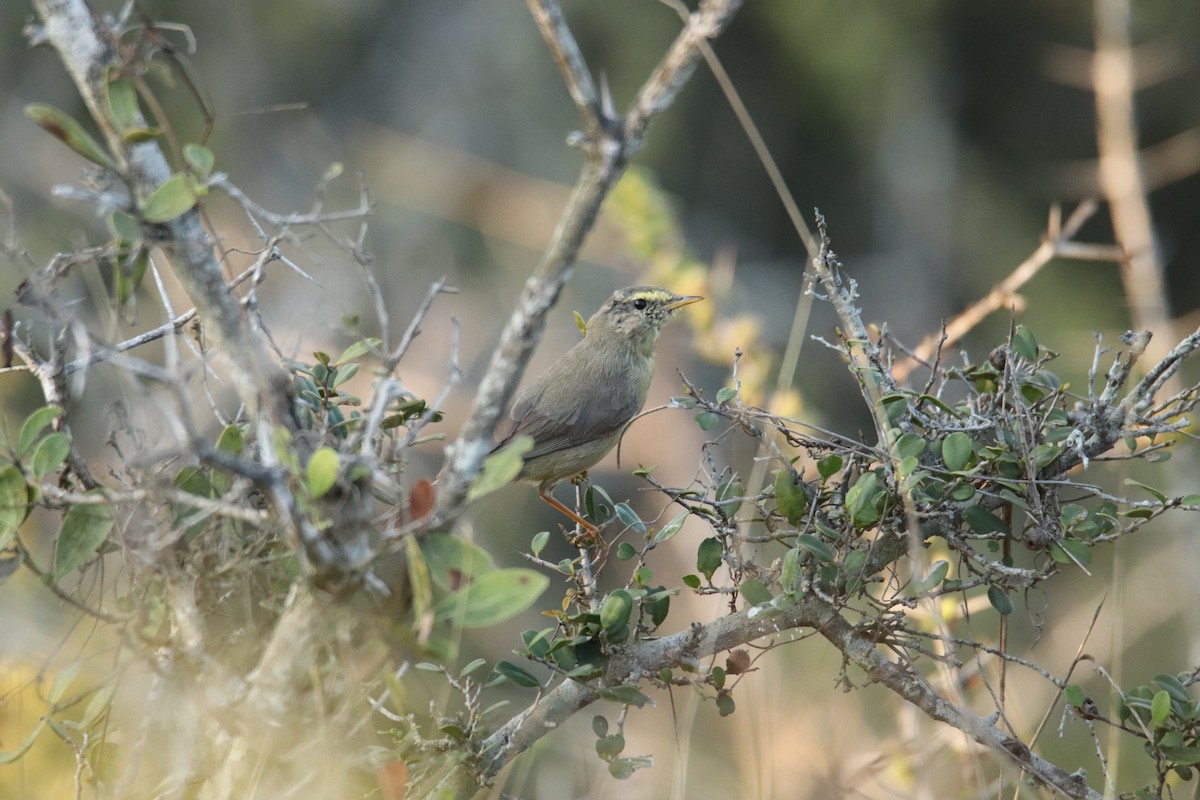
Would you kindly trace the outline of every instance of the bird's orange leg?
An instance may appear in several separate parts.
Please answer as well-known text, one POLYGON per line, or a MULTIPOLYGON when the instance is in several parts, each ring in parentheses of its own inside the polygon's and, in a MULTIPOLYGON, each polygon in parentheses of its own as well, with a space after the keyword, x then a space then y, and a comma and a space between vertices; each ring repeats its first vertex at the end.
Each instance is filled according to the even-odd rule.
POLYGON ((597 532, 596 526, 588 522, 581 517, 574 511, 554 498, 550 493, 552 486, 544 485, 538 486, 538 494, 541 499, 572 520, 582 527, 587 534, 595 536, 597 532))

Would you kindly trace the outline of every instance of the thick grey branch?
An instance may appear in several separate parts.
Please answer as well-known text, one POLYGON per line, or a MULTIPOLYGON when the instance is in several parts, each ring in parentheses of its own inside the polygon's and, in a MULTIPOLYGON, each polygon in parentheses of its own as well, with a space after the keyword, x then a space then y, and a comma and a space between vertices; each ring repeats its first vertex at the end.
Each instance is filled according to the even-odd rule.
MULTIPOLYGON (((652 116, 668 108, 691 73, 700 55, 699 43, 719 35, 740 5, 740 0, 705 0, 700 11, 692 15, 653 74, 640 91, 623 126, 601 124, 588 132, 587 159, 541 262, 525 284, 518 305, 505 328, 476 395, 472 411, 457 441, 447 448, 447 464, 439 481, 439 506, 432 525, 444 524, 462 509, 471 480, 477 474, 491 446, 494 429, 519 382, 525 366, 543 331, 546 314, 556 301, 570 274, 584 240, 593 227, 601 205, 624 171, 630 155, 637 149, 652 116)), ((565 72, 573 95, 590 123, 586 109, 594 109, 587 68, 554 0, 530 0, 536 20, 565 72)))
POLYGON ((874 635, 847 622, 830 603, 810 595, 785 608, 756 614, 754 609, 741 611, 704 625, 694 625, 687 630, 666 637, 614 649, 603 677, 592 685, 566 680, 543 697, 524 714, 515 718, 485 740, 481 748, 480 777, 486 780, 495 777, 503 766, 580 709, 601 698, 603 688, 635 683, 658 674, 664 667, 699 666, 702 659, 767 636, 801 628, 814 628, 875 682, 880 683, 933 718, 965 732, 976 741, 1005 755, 1013 764, 1068 797, 1098 800, 1102 795, 1092 790, 1078 774, 1073 774, 1044 759, 992 723, 944 699, 909 665, 888 659, 874 635))
MULTIPOLYGON (((178 276, 213 335, 222 342, 228 357, 228 366, 240 397, 251 409, 264 411, 276 423, 291 426, 290 381, 247 325, 236 300, 225 281, 198 212, 194 209, 166 223, 146 226, 146 237, 166 251, 178 276)), ((35 6, 43 25, 35 37, 50 44, 58 54, 121 167, 122 175, 140 205, 174 173, 156 140, 134 144, 126 144, 121 133, 110 120, 106 106, 106 70, 119 64, 114 44, 117 34, 81 0, 35 0, 35 6)))

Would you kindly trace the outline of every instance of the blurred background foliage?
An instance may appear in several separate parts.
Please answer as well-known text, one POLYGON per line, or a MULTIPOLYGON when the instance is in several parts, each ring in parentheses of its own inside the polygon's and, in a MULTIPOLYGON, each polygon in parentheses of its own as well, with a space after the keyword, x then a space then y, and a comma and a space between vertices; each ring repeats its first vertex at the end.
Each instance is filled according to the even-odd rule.
MULTIPOLYGON (((145 0, 149 17, 186 26, 199 44, 192 54, 182 33, 166 29, 179 52, 175 89, 161 94, 185 139, 199 137, 205 117, 178 79, 184 69, 211 100, 217 169, 272 211, 304 210, 331 161, 364 175, 377 206, 367 243, 396 320, 411 316, 432 280, 444 275, 461 293, 438 302, 407 365, 406 383, 419 394, 434 396, 445 380, 451 314, 463 320, 460 356, 468 377, 451 398, 442 428, 452 436, 513 300, 548 239, 581 160, 564 139, 579 123, 561 80, 523 5, 513 0, 207 0, 203 3, 145 0)), ((1094 100, 1087 86, 1093 11, 1088 3, 837 0, 753 0, 715 46, 804 211, 818 205, 830 221, 834 245, 861 288, 864 313, 912 345, 1000 280, 1037 247, 1051 203, 1071 204, 1097 193, 1094 100)), ((702 67, 676 105, 652 125, 645 150, 607 208, 529 370, 534 374, 576 339, 572 310, 588 315, 613 288, 653 278, 685 293, 701 285, 711 297, 692 331, 681 325, 665 334, 651 406, 678 392, 677 368, 711 392, 726 382, 735 346, 743 349, 767 398, 792 325, 807 256, 713 77, 702 67)), ((586 714, 518 763, 507 786, 522 797, 663 797, 685 785, 727 797, 964 797, 974 781, 955 766, 940 777, 923 771, 966 743, 869 689, 846 695, 833 689, 839 660, 828 648, 800 645, 775 651, 743 685, 737 715, 718 722, 713 706, 666 698, 627 730, 628 752, 654 754, 658 766, 618 785, 593 755, 586 714)), ((1089 648, 1113 671, 1138 681, 1200 662, 1196 608, 1200 562, 1192 536, 1162 524, 1158 538, 1143 536, 1098 555, 1091 578, 1055 585, 1064 597, 1038 596, 1014 620, 1014 636, 1052 671, 1068 663, 1100 597, 1110 593, 1089 648), (1145 586, 1178 586, 1170 603, 1145 586), (1042 620, 1043 609, 1077 610, 1042 620)), ((1196 326, 1200 243, 1200 5, 1191 0, 1156 0, 1132 5, 1139 74, 1138 119, 1172 312, 1184 332, 1196 326)), ((31 12, 22 2, 0 3, 0 188, 10 198, 18 243, 38 260, 97 239, 104 224, 82 206, 50 197, 53 185, 77 181, 84 163, 21 115, 27 102, 48 102, 82 115, 73 88, 51 52, 29 49, 20 29, 31 12)), ((1116 264, 1054 261, 1026 289, 1022 320, 1062 356, 1060 378, 1081 383, 1091 362, 1094 330, 1111 343, 1130 323, 1116 264)), ((62 662, 61 642, 85 637, 43 591, 15 580, 1 591, 0 750, 9 750, 33 726, 62 662)), ((275 274, 262 299, 275 339, 288 356, 347 345, 346 315, 371 319, 362 282, 344 254, 315 237, 289 252, 318 283, 275 274)), ((605 74, 620 109, 629 100, 679 28, 675 13, 654 0, 568 0, 563 7, 591 65, 605 74)), ((808 340, 793 385, 771 398, 789 413, 847 435, 870 429, 869 418, 837 357, 808 340)), ((612 458, 595 474, 614 497, 639 494, 629 466, 644 462, 686 479, 703 436, 687 414, 672 411, 634 426, 617 476, 612 458)), ((483 502, 475 536, 507 564, 532 533, 558 523, 531 503, 532 492, 512 487, 483 502)), ((73 765, 68 749, 47 736, 17 767, 0 767, 0 795, 59 798, 73 765)), ((216 196, 206 206, 238 271, 258 245, 238 208, 216 196)), ((101 453, 116 379, 97 369, 83 398, 97 420, 91 445, 101 453)), ((41 400, 31 378, 0 375, 3 413, 13 426, 41 400)), ((1013 718, 1035 726, 1048 700, 1043 684, 1024 686, 1019 675, 1009 684, 1013 718)), ((964 344, 978 358, 1007 336, 1009 316, 997 313, 964 344)), ((157 321, 154 295, 145 293, 136 324, 104 319, 115 339, 157 321)), ((1089 751, 1043 737, 1048 757, 1088 765, 1089 751)), ((474 647, 495 658, 511 650, 517 625, 474 647)), ((833 315, 818 303, 805 333, 832 337, 833 315)), ((1107 243, 1112 235, 1102 210, 1078 238, 1107 243)), ((353 204, 356 187, 349 176, 330 189, 331 203, 353 204)), ((431 477, 441 461, 436 443, 413 473, 431 477)), ((0 270, 0 296, 11 298, 22 273, 0 270)), ((79 298, 97 294, 97 283, 79 279, 79 298)))

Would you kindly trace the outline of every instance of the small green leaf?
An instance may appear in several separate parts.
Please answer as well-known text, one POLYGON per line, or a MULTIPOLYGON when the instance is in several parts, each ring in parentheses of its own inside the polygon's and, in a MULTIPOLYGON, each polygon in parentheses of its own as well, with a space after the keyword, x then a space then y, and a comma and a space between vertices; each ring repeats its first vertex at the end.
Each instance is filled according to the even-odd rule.
POLYGON ((879 520, 881 515, 880 502, 885 492, 877 472, 871 471, 862 474, 846 494, 845 506, 855 526, 859 528, 867 528, 879 520))
POLYGON ((1012 346, 1014 351, 1019 355, 1032 362, 1037 360, 1038 352, 1038 343, 1031 330, 1026 326, 1022 324, 1016 326, 1012 336, 1012 346))
POLYGON ((1068 705, 1074 708, 1080 708, 1086 700, 1086 696, 1083 690, 1079 685, 1069 684, 1063 688, 1063 696, 1068 705))
POLYGON ((312 455, 307 466, 306 479, 307 487, 311 496, 315 498, 323 497, 336 484, 340 463, 340 455, 330 447, 322 446, 312 455))
POLYGON ((656 532, 652 540, 652 546, 657 546, 667 541, 677 534, 688 517, 688 512, 685 511, 678 514, 656 532))
POLYGON ((609 728, 608 720, 602 715, 595 715, 592 720, 592 729, 597 738, 603 738, 608 734, 609 728))
POLYGON ((1058 459, 1062 452, 1062 447, 1052 444, 1042 444, 1034 448, 1032 455, 1035 464, 1039 469, 1043 469, 1058 459))
POLYGON ((29 505, 28 488, 24 477, 19 468, 10 464, 0 469, 0 551, 9 544, 18 528, 27 516, 29 505))
POLYGON ((701 585, 701 581, 698 575, 692 574, 688 574, 683 576, 681 580, 684 585, 694 590, 699 589, 701 585))
POLYGON ((625 741, 623 735, 619 732, 596 739, 595 747, 597 754, 603 758, 608 759, 614 758, 622 752, 625 746, 625 741))
POLYGON ((1156 725, 1163 726, 1168 720, 1170 716, 1171 706, 1171 699, 1169 693, 1165 690, 1160 690, 1155 694, 1151 704, 1151 718, 1156 725))
POLYGON ((194 183, 191 177, 182 173, 176 173, 159 185, 146 201, 142 211, 142 218, 149 223, 166 223, 181 216, 195 206, 198 198, 194 188, 194 183))
POLYGON ((653 762, 651 758, 644 756, 626 757, 616 758, 609 762, 608 769, 611 776, 618 780, 625 780, 631 777, 639 769, 649 768, 653 766, 653 762))
POLYGON ((550 535, 550 531, 541 531, 532 538, 530 548, 531 552, 535 557, 540 555, 549 541, 550 535))
POLYGON ((741 595, 748 605, 759 605, 770 602, 774 597, 762 581, 755 579, 750 579, 742 582, 739 587, 741 595))
POLYGON ((55 546, 54 565, 50 578, 53 583, 85 564, 97 551, 107 538, 114 524, 112 513, 107 505, 73 505, 66 515, 55 546))
POLYGON ((139 241, 142 237, 140 226, 135 217, 121 211, 113 211, 106 219, 107 225, 115 240, 126 244, 139 241))
POLYGON ((923 394, 918 397, 920 403, 932 405, 942 411, 953 417, 960 419, 968 415, 948 405, 936 397, 927 394, 923 394))
POLYGON ((633 599, 631 594, 623 589, 617 589, 604 598, 601 604, 599 612, 601 626, 605 632, 610 634, 628 626, 633 608, 633 599))
POLYGON ((914 433, 904 433, 896 442, 893 447, 894 453, 901 459, 919 457, 925 450, 927 446, 926 440, 920 436, 914 433))
POLYGON ((476 658, 463 667, 460 671, 459 676, 460 679, 465 678, 482 666, 486 665, 486 660, 482 658, 476 658))
POLYGON ((378 348, 382 341, 380 338, 366 338, 355 342, 344 350, 334 363, 338 366, 344 365, 348 362, 358 359, 378 348))
POLYGON ((954 485, 951 489, 949 495, 952 500, 962 503, 971 500, 976 494, 976 489, 974 485, 966 482, 954 485))
POLYGON ((959 430, 948 435, 942 443, 942 459, 948 470, 955 472, 964 470, 968 465, 973 454, 971 438, 959 430))
POLYGON ((626 502, 620 502, 616 504, 614 511, 622 524, 638 533, 643 535, 647 532, 647 528, 645 524, 633 509, 626 502))
POLYGON ((59 109, 49 105, 36 103, 27 105, 24 110, 25 115, 38 125, 52 134, 81 156, 116 173, 117 167, 111 157, 77 121, 59 109))
POLYGON ((639 708, 643 707, 651 702, 650 698, 640 691, 636 685, 621 685, 601 689, 601 695, 604 699, 627 705, 632 705, 639 708))
POLYGON ((336 369, 336 376, 332 383, 334 388, 341 386, 350 380, 356 375, 360 368, 359 362, 351 362, 336 369))
POLYGON ((723 692, 718 695, 716 702, 716 706, 720 716, 725 717, 729 716, 735 712, 735 703, 731 695, 727 692, 723 692))
POLYGON ((1190 702, 1190 698, 1187 687, 1176 676, 1168 674, 1158 674, 1152 680, 1152 682, 1168 692, 1171 696, 1172 700, 1182 703, 1186 703, 1190 702))
POLYGON ((129 144, 138 144, 153 140, 162 134, 162 129, 158 127, 137 127, 125 131, 122 135, 123 141, 129 144))
POLYGON ((671 595, 677 593, 677 590, 670 590, 661 587, 657 590, 654 590, 642 600, 642 608, 650 617, 651 621, 655 627, 660 626, 665 620, 669 613, 671 595))
POLYGON ((914 594, 919 594, 929 590, 941 583, 948 573, 949 566, 949 562, 945 560, 936 561, 929 573, 925 578, 913 585, 912 590, 914 594))
POLYGON ((59 703, 78 675, 83 665, 82 661, 73 661, 66 666, 57 675, 48 695, 49 701, 53 704, 59 703))
MULTIPOLYGON (((1188 766, 1200 764, 1200 746, 1182 746, 1176 747, 1162 748, 1163 756, 1176 765, 1184 765, 1188 766)), ((1147 797, 1155 798, 1158 796, 1147 793, 1147 797)))
POLYGON ((468 493, 468 502, 472 502, 512 482, 520 473, 524 463, 523 456, 533 448, 534 441, 531 436, 521 435, 499 450, 487 457, 480 474, 475 480, 468 493))
POLYGON ((835 559, 835 554, 828 544, 823 540, 812 534, 801 534, 796 537, 796 546, 812 554, 820 561, 826 563, 833 563, 835 559))
POLYGON ((699 545, 697 553, 697 570, 710 581, 714 573, 721 563, 721 558, 723 549, 720 540, 714 537, 705 538, 699 545))
POLYGON ((798 485, 796 474, 788 467, 777 471, 775 482, 775 497, 777 509, 788 521, 792 526, 797 526, 805 514, 807 503, 807 495, 803 486, 798 485))
POLYGON ((737 389, 733 387, 723 387, 716 393, 716 402, 719 404, 727 403, 737 396, 737 389))
POLYGON ((741 498, 744 493, 744 488, 742 483, 734 478, 720 484, 717 488, 715 494, 715 500, 718 504, 729 503, 720 507, 720 513, 726 518, 732 518, 740 508, 742 503, 741 498), (738 502, 728 502, 736 499, 738 502))
POLYGON ((981 533, 1001 533, 1006 535, 1010 533, 1008 525, 996 515, 990 511, 978 505, 974 505, 963 509, 962 516, 974 532, 981 533))
POLYGON ((637 556, 637 550, 629 542, 621 542, 618 546, 615 552, 616 558, 621 561, 627 561, 637 556))
POLYGON ((577 311, 574 312, 574 317, 577 327, 582 335, 586 335, 587 331, 587 323, 583 316, 577 311))
POLYGON ((1003 590, 996 586, 988 586, 987 596, 990 603, 1001 615, 1006 615, 1010 614, 1015 610, 1011 600, 1003 590))
POLYGON ((37 479, 42 480, 49 474, 57 470, 65 462, 70 450, 70 443, 67 435, 56 430, 41 439, 34 450, 30 463, 31 469, 37 479))
POLYGON ((795 548, 791 548, 783 555, 780 579, 780 584, 785 592, 793 591, 797 587, 799 576, 799 549, 795 548))
POLYGON ((420 561, 427 566, 428 576, 439 588, 449 591, 459 589, 464 582, 492 571, 494 567, 489 554, 479 546, 460 537, 441 533, 434 533, 422 538, 420 545, 420 561))
POLYGON ((1092 550, 1086 543, 1073 539, 1054 540, 1049 546, 1048 551, 1051 557, 1055 562, 1063 564, 1076 564, 1082 567, 1086 567, 1091 563, 1093 554, 1092 550))
POLYGON ((1126 478, 1124 482, 1127 485, 1136 487, 1144 490, 1152 495, 1161 503, 1166 502, 1166 495, 1160 491, 1152 487, 1131 478, 1126 478))
POLYGON ((217 442, 217 449, 222 452, 232 455, 240 455, 245 445, 245 435, 241 427, 235 424, 230 424, 224 428, 217 442))
POLYGON ((108 81, 105 85, 106 103, 110 119, 115 123, 115 127, 122 133, 145 126, 138 104, 137 90, 132 80, 128 79, 115 79, 108 81))
POLYGON ((215 157, 211 150, 199 144, 189 143, 183 146, 183 155, 186 162, 196 175, 202 179, 207 178, 211 173, 215 163, 215 157))
POLYGON ((831 454, 820 459, 817 463, 817 469, 823 480, 827 479, 841 470, 843 465, 843 460, 841 456, 835 454, 831 454))
POLYGON ((18 442, 17 453, 23 458, 29 458, 40 434, 46 428, 62 413, 62 408, 55 405, 47 405, 39 408, 30 414, 23 423, 18 436, 18 442))
POLYGON ((695 419, 698 425, 702 430, 707 431, 711 430, 717 423, 719 419, 718 415, 709 411, 703 411, 696 414, 695 419))
POLYGON ((456 625, 466 628, 484 627, 500 623, 528 609, 549 586, 549 578, 533 570, 521 568, 507 568, 493 571, 476 578, 462 588, 445 597, 434 606, 435 621, 452 620, 456 625))

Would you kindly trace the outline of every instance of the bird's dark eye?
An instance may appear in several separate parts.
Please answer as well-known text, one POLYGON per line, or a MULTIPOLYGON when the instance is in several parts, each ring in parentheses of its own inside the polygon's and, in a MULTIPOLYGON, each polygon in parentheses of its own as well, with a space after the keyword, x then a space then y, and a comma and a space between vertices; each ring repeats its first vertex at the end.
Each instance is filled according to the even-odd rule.
POLYGON ((632 302, 633 307, 638 310, 643 310, 647 307, 648 303, 647 299, 641 298, 637 298, 632 302))

